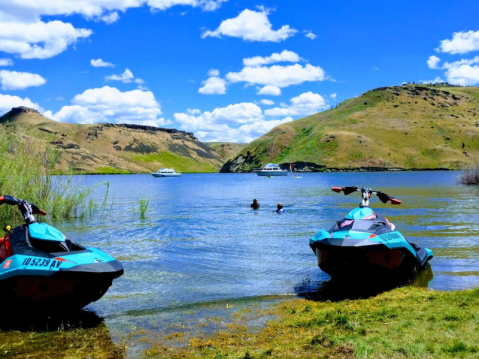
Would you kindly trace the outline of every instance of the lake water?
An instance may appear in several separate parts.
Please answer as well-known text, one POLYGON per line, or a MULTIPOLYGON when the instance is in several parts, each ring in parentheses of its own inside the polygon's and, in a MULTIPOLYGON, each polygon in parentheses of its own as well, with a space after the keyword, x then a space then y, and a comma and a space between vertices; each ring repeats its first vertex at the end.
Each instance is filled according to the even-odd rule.
POLYGON ((84 185, 92 185, 101 181, 109 181, 113 204, 107 216, 87 220, 65 221, 54 224, 75 241, 87 246, 96 246, 124 263, 125 275, 116 280, 104 298, 88 307, 104 317, 135 311, 172 308, 193 303, 271 295, 294 295, 301 283, 323 281, 329 279, 317 266, 315 257, 308 244, 309 237, 322 227, 328 228, 338 219, 343 217, 361 201, 358 194, 346 196, 332 192, 329 187, 351 185, 366 186, 383 191, 404 201, 401 206, 384 205, 374 198, 370 205, 386 217, 410 240, 434 250, 434 258, 431 262, 432 274, 419 282, 435 290, 447 290, 473 287, 479 284, 479 187, 456 185, 457 172, 379 172, 375 173, 304 173, 299 180, 291 176, 268 179, 251 174, 186 174, 179 178, 155 178, 149 175, 86 176, 83 180, 84 185), (140 218, 138 201, 143 198, 150 201, 145 218, 140 218), (255 197, 261 202, 261 209, 254 211, 248 206, 255 197), (287 210, 283 215, 275 213, 277 202, 282 202, 287 210))
MULTIPOLYGON (((361 201, 358 193, 346 196, 332 192, 330 187, 351 185, 372 187, 402 200, 402 206, 383 204, 374 196, 370 206, 389 219, 410 240, 435 251, 429 271, 420 273, 414 284, 436 290, 471 288, 479 285, 479 187, 456 185, 457 172, 378 172, 374 173, 304 173, 299 180, 291 176, 268 179, 251 174, 186 174, 179 178, 155 178, 149 175, 84 176, 82 183, 89 186, 107 180, 110 184, 111 208, 107 215, 85 220, 62 221, 53 224, 72 239, 86 246, 98 247, 121 261, 125 268, 125 275, 116 280, 102 299, 87 308, 104 318, 114 341, 120 339, 133 328, 147 327, 156 331, 186 320, 193 321, 220 314, 234 302, 237 308, 254 303, 262 305, 312 290, 330 278, 317 267, 316 258, 309 246, 309 237, 321 228, 330 228, 335 221, 343 217, 361 201), (149 199, 149 207, 143 219, 139 212, 140 199, 149 199), (277 215, 275 211, 278 202, 283 203, 287 213, 277 215), (259 210, 249 208, 254 197, 262 204, 259 210)), ((129 343, 129 356, 139 356, 143 347, 129 343)))

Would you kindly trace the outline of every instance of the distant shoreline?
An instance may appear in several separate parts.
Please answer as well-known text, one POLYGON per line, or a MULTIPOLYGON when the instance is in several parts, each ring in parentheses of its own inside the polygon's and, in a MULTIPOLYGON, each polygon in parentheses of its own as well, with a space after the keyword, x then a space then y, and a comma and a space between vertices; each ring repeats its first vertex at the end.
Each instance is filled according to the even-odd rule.
MULTIPOLYGON (((363 173, 374 172, 418 172, 422 171, 426 172, 441 171, 456 172, 460 172, 464 170, 456 169, 439 168, 431 169, 418 168, 410 169, 399 169, 383 168, 385 169, 370 167, 362 167, 360 168, 350 168, 346 169, 334 168, 327 168, 323 170, 313 171, 309 170, 305 171, 300 171, 288 172, 292 174, 295 173, 334 173, 338 172, 345 173, 359 172, 363 173)), ((137 173, 125 173, 111 172, 99 173, 79 172, 77 173, 55 173, 55 175, 140 175, 147 175, 152 173, 147 172, 137 173)), ((256 172, 182 172, 182 174, 251 174, 256 172)))

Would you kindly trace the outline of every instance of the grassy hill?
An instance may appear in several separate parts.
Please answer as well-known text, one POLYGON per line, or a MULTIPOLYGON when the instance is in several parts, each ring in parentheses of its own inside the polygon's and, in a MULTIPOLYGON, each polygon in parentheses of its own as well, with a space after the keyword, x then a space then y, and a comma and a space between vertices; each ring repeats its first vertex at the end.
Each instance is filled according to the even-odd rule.
POLYGON ((248 144, 244 143, 221 142, 205 142, 204 144, 208 146, 219 154, 221 158, 225 161, 239 152, 248 144))
POLYGON ((214 150, 202 143, 191 133, 176 130, 136 125, 95 124, 83 125, 57 122, 48 119, 34 110, 20 106, 0 117, 0 125, 11 131, 21 135, 26 141, 30 138, 40 138, 45 147, 52 146, 60 151, 61 155, 57 167, 59 173, 68 171, 88 173, 145 173, 156 171, 161 167, 173 167, 176 171, 187 172, 217 172, 223 163, 222 159, 214 150))
POLYGON ((479 162, 479 87, 455 87, 447 85, 404 85, 400 86, 378 88, 367 92, 358 97, 347 100, 333 109, 281 125, 246 146, 222 167, 221 172, 247 172, 271 162, 281 164, 285 167, 293 163, 297 169, 311 170, 342 169, 457 169, 471 166, 479 162))

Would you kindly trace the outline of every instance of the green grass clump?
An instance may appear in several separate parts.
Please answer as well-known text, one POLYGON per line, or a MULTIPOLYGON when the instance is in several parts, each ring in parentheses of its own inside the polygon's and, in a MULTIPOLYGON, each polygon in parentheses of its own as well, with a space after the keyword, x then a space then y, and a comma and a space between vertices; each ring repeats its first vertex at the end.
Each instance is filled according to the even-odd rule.
POLYGON ((175 169, 175 171, 180 172, 191 172, 195 173, 199 172, 203 173, 214 172, 218 172, 211 164, 204 162, 199 162, 195 159, 177 155, 167 151, 161 151, 158 153, 143 155, 135 155, 132 159, 140 163, 158 163, 162 167, 175 169))
POLYGON ((113 343, 107 327, 103 324, 95 328, 86 329, 64 330, 45 332, 25 331, 0 331, 0 357, 5 359, 22 358, 40 359, 47 358, 64 358, 81 359, 85 358, 108 359, 126 358, 126 346, 123 344, 117 345, 113 343))
MULTIPOLYGON (((95 187, 86 187, 81 184, 81 178, 69 176, 54 176, 54 169, 60 154, 48 147, 45 151, 38 151, 42 147, 38 140, 31 138, 25 138, 10 131, 6 131, 4 127, 0 127, 0 195, 10 195, 36 204, 45 211, 53 218, 85 217, 96 208, 95 204, 90 201, 94 191, 95 187)), ((0 209, 0 222, 4 223, 15 218, 17 221, 19 212, 14 206, 2 205, 0 209)), ((109 193, 107 184, 105 196, 109 193)))
POLYGON ((392 290, 367 299, 343 300, 337 302, 297 299, 280 303, 264 314, 278 318, 267 323, 261 331, 249 330, 246 326, 234 325, 211 336, 201 336, 190 339, 189 345, 172 348, 165 347, 163 343, 159 342, 146 352, 145 356, 157 358, 363 358, 457 358, 475 358, 479 356, 479 332, 478 328, 479 310, 479 289, 450 292, 437 292, 411 287, 392 290))
POLYGON ((145 217, 145 214, 148 208, 149 204, 149 199, 147 199, 143 198, 139 200, 139 209, 140 217, 143 218, 145 217))

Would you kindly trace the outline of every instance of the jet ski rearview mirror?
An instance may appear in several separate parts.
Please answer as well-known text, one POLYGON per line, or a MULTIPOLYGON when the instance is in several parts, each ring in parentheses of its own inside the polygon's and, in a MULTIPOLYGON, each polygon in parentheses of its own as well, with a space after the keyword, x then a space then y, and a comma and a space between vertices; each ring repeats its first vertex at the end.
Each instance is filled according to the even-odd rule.
POLYGON ((38 214, 44 216, 47 214, 44 210, 40 209, 37 205, 33 204, 31 204, 32 209, 32 213, 34 214, 38 214))
POLYGON ((396 205, 400 205, 402 203, 401 200, 393 198, 394 197, 389 197, 389 199, 391 203, 391 204, 396 205))
POLYGON ((332 189, 331 187, 332 191, 339 193, 344 189, 341 187, 332 187, 332 189))
POLYGON ((382 203, 387 203, 390 198, 388 195, 382 192, 378 191, 376 194, 382 203))

